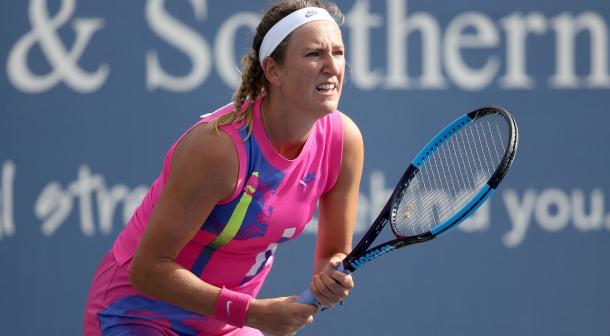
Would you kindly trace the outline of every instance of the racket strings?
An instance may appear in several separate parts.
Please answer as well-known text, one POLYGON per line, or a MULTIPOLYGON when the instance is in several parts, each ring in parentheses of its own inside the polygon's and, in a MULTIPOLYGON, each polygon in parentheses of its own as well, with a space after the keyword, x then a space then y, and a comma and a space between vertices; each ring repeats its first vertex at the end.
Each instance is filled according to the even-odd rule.
POLYGON ((484 186, 493 174, 503 158, 508 140, 508 125, 501 115, 491 114, 473 121, 442 142, 420 167, 418 172, 403 191, 400 200, 394 210, 392 227, 398 236, 412 236, 431 231, 435 227, 443 224, 453 216, 464 208, 484 186))

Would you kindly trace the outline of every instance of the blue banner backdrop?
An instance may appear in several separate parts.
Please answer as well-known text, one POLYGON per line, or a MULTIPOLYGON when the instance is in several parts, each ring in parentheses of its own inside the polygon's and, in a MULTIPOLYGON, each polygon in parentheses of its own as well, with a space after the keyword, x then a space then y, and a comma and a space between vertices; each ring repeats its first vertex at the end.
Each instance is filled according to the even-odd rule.
MULTIPOLYGON (((609 335, 610 302, 610 180, 607 176, 610 138, 610 79, 608 54, 610 2, 597 0, 489 1, 358 0, 337 2, 348 17, 343 28, 349 71, 340 107, 358 123, 365 138, 366 160, 360 200, 356 240, 376 215, 407 162, 428 139, 456 116, 488 103, 503 106, 515 115, 521 130, 520 152, 505 182, 489 203, 454 233, 430 244, 412 247, 383 257, 355 276, 357 286, 343 306, 317 315, 317 321, 299 334, 308 335, 609 335)), ((5 335, 80 335, 82 312, 93 271, 159 171, 164 153, 178 136, 200 116, 228 102, 240 75, 236 67, 267 1, 146 0, 126 1, 27 0, 2 2, 0 18, 0 270, 0 328, 5 335)), ((292 295, 300 292, 308 282, 312 267, 315 221, 304 235, 279 247, 274 269, 260 297, 292 295)))

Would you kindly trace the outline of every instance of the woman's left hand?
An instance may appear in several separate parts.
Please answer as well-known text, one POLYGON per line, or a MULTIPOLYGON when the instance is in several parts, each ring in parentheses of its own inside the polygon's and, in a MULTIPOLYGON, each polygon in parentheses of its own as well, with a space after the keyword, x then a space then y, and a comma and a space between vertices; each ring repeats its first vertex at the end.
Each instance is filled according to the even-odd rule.
POLYGON ((335 270, 345 257, 345 254, 338 254, 330 258, 321 271, 313 276, 311 287, 312 292, 322 306, 329 308, 333 307, 348 296, 349 292, 354 286, 354 284, 352 276, 335 270))

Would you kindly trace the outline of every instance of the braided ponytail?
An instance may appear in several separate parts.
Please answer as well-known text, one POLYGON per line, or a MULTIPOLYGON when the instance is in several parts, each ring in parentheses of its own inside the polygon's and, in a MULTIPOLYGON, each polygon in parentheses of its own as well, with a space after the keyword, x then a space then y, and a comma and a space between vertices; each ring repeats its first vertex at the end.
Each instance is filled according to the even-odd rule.
POLYGON ((243 55, 242 60, 243 70, 241 83, 238 89, 233 93, 234 110, 230 113, 224 115, 212 121, 212 124, 217 132, 220 125, 225 125, 243 122, 248 129, 246 138, 250 136, 252 131, 252 126, 253 120, 251 107, 249 107, 244 111, 240 111, 247 99, 253 101, 261 95, 265 86, 266 79, 255 52, 251 51, 250 53, 243 55))

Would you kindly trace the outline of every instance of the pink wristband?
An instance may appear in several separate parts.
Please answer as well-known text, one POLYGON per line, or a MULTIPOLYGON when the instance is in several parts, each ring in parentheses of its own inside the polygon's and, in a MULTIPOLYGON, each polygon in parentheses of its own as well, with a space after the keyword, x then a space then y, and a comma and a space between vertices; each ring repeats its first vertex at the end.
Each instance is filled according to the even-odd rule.
POLYGON ((246 317, 249 306, 252 299, 250 295, 230 290, 223 286, 223 287, 216 301, 214 318, 218 320, 240 328, 245 325, 246 317))

